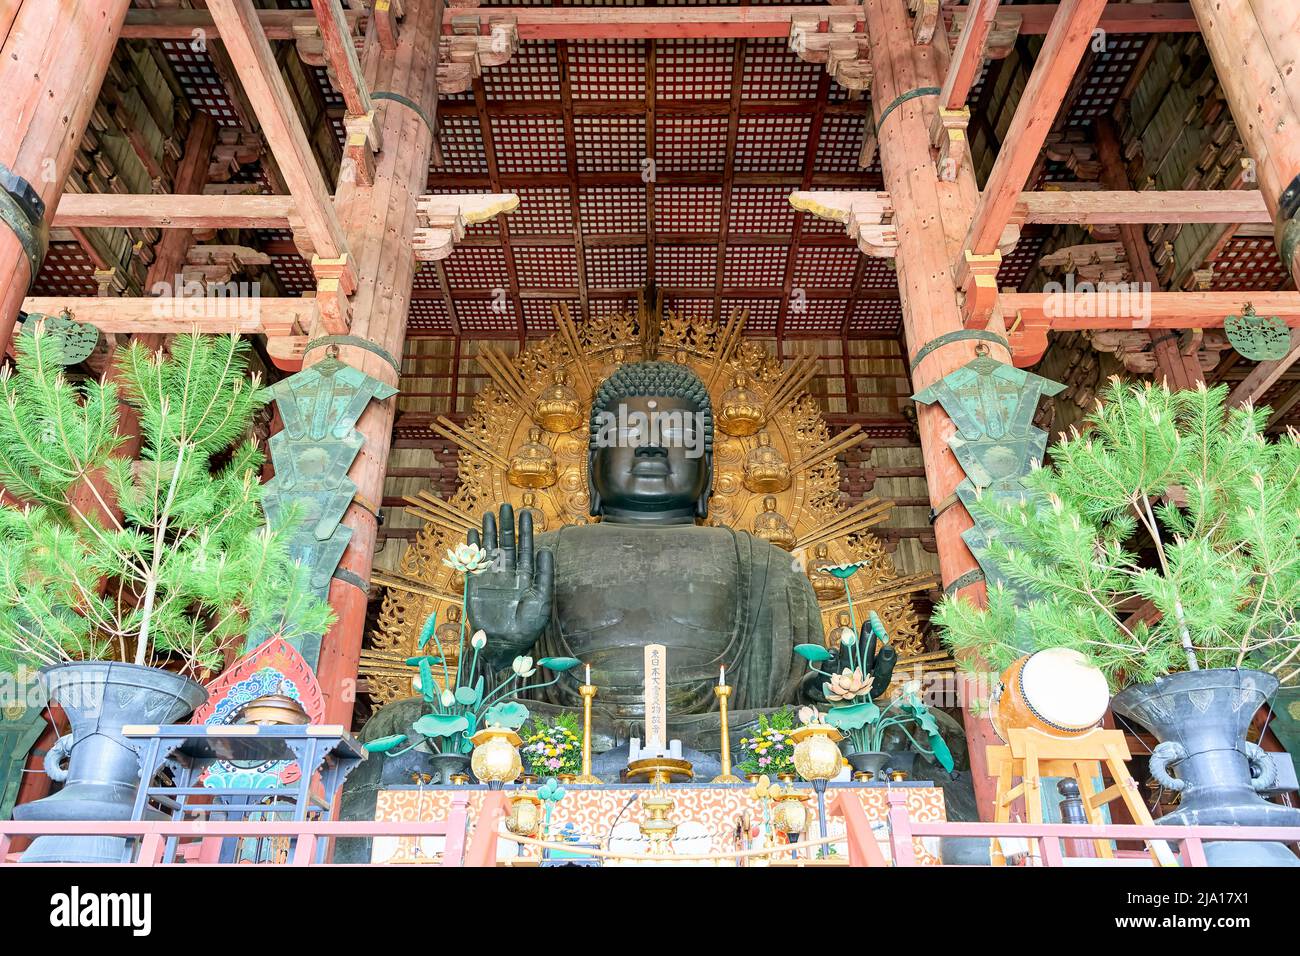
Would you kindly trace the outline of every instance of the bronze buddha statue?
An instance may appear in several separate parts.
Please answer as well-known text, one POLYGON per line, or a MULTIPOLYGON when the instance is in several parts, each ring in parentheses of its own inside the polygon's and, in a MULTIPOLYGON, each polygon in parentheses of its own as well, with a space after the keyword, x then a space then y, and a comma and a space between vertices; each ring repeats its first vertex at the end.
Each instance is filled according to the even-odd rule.
MULTIPOLYGON (((509 504, 483 517, 482 534, 471 530, 468 540, 500 554, 492 569, 469 578, 468 613, 473 626, 488 633, 488 665, 502 669, 517 655, 575 657, 590 665, 600 693, 596 703, 605 732, 619 736, 643 717, 643 646, 665 644, 669 666, 668 710, 675 730, 688 740, 701 715, 717 707, 712 690, 723 664, 735 689, 732 699, 738 726, 748 712, 793 703, 807 666, 792 652, 796 643, 823 643, 821 612, 808 578, 788 552, 743 530, 705 526, 712 483, 713 414, 707 388, 693 370, 674 362, 641 362, 621 366, 602 383, 592 401, 588 458, 590 513, 600 521, 535 535, 530 513, 515 516, 509 504)), ((565 708, 580 706, 576 680, 564 680, 548 690, 547 702, 565 708)))

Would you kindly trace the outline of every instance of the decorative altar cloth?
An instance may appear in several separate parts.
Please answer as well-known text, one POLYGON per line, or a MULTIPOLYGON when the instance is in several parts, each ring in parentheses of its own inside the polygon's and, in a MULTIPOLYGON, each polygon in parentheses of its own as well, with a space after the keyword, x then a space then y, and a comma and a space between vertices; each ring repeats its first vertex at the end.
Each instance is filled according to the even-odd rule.
MULTIPOLYGON (((734 836, 743 821, 751 827, 763 823, 763 803, 751 797, 751 784, 680 784, 662 788, 676 803, 670 816, 680 824, 696 823, 709 838, 707 844, 695 837, 680 851, 728 853, 740 849, 734 836)), ((641 785, 565 785, 566 795, 553 810, 549 827, 553 838, 567 823, 587 842, 605 841, 617 822, 621 835, 629 822, 636 824, 645 816, 638 799, 654 788, 641 785)), ((826 792, 828 805, 841 789, 850 789, 858 796, 887 861, 890 856, 887 818, 889 789, 905 790, 909 819, 918 822, 945 821, 946 813, 942 789, 922 781, 887 784, 831 784, 826 792)), ((449 813, 454 795, 468 792, 471 834, 486 791, 480 787, 411 787, 380 789, 374 819, 382 821, 443 820, 449 813)), ((435 862, 441 853, 444 837, 376 837, 370 854, 373 863, 414 864, 435 862)), ((919 864, 936 865, 940 862, 937 841, 918 838, 913 841, 919 864)), ((795 788, 808 797, 810 827, 816 835, 816 797, 810 785, 796 783, 795 788)), ((519 847, 509 840, 499 840, 498 859, 504 862, 519 855, 519 847)), ((843 818, 829 818, 828 835, 845 835, 843 818)), ((832 844, 839 857, 847 857, 847 843, 832 844)), ((535 794, 537 787, 507 787, 506 794, 519 790, 535 794)), ((539 856, 537 848, 525 847, 525 856, 539 856)), ((750 845, 762 846, 761 836, 750 845)))

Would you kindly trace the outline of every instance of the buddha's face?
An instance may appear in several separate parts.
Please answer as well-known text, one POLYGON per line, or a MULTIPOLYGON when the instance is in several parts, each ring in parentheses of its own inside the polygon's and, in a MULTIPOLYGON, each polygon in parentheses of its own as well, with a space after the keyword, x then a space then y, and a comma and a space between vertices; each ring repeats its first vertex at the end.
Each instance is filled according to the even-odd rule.
POLYGON ((629 397, 620 403, 625 410, 610 409, 620 416, 615 440, 601 442, 593 453, 591 476, 593 488, 599 498, 601 514, 608 519, 642 520, 693 519, 698 501, 707 491, 710 480, 710 456, 703 453, 703 437, 694 430, 702 427, 693 406, 679 398, 629 397))

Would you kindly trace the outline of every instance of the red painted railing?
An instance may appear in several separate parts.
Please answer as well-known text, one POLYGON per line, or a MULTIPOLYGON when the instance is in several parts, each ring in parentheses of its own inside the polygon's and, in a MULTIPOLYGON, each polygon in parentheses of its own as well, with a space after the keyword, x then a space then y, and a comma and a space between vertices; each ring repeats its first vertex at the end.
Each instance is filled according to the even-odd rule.
MULTIPOLYGON (((194 821, 176 822, 34 822, 0 821, 0 866, 17 864, 17 853, 9 856, 13 838, 47 835, 96 835, 134 838, 137 848, 132 865, 151 866, 172 864, 175 854, 200 864, 214 863, 221 839, 289 837, 295 840, 289 865, 314 865, 320 841, 344 838, 404 837, 445 837, 442 866, 495 866, 499 824, 508 806, 505 793, 486 795, 471 841, 466 842, 470 823, 467 795, 457 794, 447 818, 437 821, 269 821, 247 822, 194 821), (176 853, 163 860, 170 840, 178 841, 176 853)), ((1042 866, 1066 865, 1061 841, 1110 840, 1132 842, 1163 841, 1176 848, 1181 866, 1206 866, 1203 844, 1207 841, 1266 841, 1300 845, 1300 828, 1034 824, 1022 823, 964 823, 915 821, 908 818, 905 791, 890 791, 888 817, 893 866, 916 866, 914 839, 929 837, 1015 838, 1035 843, 1042 866)), ((850 866, 888 866, 859 800, 844 792, 830 802, 828 815, 844 819, 850 866)))
POLYGON ((463 866, 469 820, 467 795, 456 795, 447 818, 436 821, 317 821, 265 820, 254 822, 233 822, 198 820, 177 822, 91 821, 25 822, 0 820, 0 865, 22 865, 9 848, 14 838, 48 835, 127 837, 137 841, 132 865, 151 866, 172 864, 175 859, 163 859, 170 839, 179 842, 174 855, 199 864, 214 864, 222 838, 263 838, 288 837, 294 839, 290 865, 315 865, 320 841, 347 838, 402 837, 445 837, 442 866, 463 866))

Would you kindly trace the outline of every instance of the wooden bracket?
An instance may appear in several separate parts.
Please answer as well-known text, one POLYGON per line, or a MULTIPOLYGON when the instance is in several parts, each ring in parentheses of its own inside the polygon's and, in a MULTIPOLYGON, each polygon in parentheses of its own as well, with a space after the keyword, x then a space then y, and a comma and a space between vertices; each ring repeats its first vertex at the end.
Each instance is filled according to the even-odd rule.
POLYGON ((909 0, 909 8, 913 15, 914 42, 919 45, 927 45, 931 43, 939 18, 939 0, 909 0))
POLYGON ((964 327, 970 329, 985 329, 997 305, 998 292, 996 280, 1002 261, 1001 253, 996 251, 988 255, 977 255, 966 249, 955 273, 955 282, 963 298, 962 306, 964 327))
POLYGON ((415 258, 420 261, 437 261, 450 255, 458 241, 464 237, 466 226, 487 221, 502 213, 507 213, 518 207, 519 197, 512 193, 496 194, 425 195, 416 200, 418 224, 414 234, 415 258))
POLYGON ((380 48, 386 53, 391 53, 396 50, 399 34, 399 27, 398 22, 404 15, 401 0, 374 0, 371 16, 371 21, 375 27, 380 48))
MULTIPOLYGON (((344 124, 346 136, 344 155, 344 162, 348 164, 355 182, 366 187, 374 184, 374 157, 382 147, 382 134, 376 119, 376 111, 372 110, 363 116, 345 116, 344 124)), ((346 174, 341 172, 341 178, 346 174)))
MULTIPOLYGON (((324 68, 329 74, 331 67, 326 55, 324 41, 317 24, 311 21, 296 21, 291 26, 296 51, 303 63, 318 68, 324 68)), ((331 85, 335 85, 332 79, 331 85)))
POLYGON ((865 33, 858 32, 859 16, 855 13, 832 13, 823 15, 816 13, 799 13, 792 15, 790 23, 789 48, 802 60, 809 63, 824 64, 832 79, 851 91, 860 92, 870 89, 874 71, 870 59, 870 43, 865 33), (820 24, 827 23, 827 33, 820 32, 820 24))
POLYGON ((346 334, 350 327, 351 306, 348 299, 356 290, 357 274, 350 256, 346 254, 339 258, 329 259, 313 256, 311 261, 313 273, 317 280, 316 297, 323 328, 329 334, 346 334))
POLYGON ((474 79, 480 76, 483 68, 503 65, 517 51, 519 39, 516 17, 506 15, 494 15, 487 18, 486 25, 477 15, 452 17, 453 34, 439 40, 438 88, 441 93, 458 93, 469 89, 474 79))
MULTIPOLYGON (((990 59, 1002 59, 1007 57, 1013 49, 1021 31, 1023 16, 1012 8, 1003 7, 996 12, 984 46, 984 56, 990 59)), ((967 14, 963 8, 955 8, 952 13, 952 21, 950 35, 952 42, 955 46, 964 27, 967 14)))
POLYGON ((855 241, 861 251, 867 255, 880 258, 891 258, 896 255, 898 239, 893 223, 894 209, 891 198, 887 192, 821 191, 793 191, 788 200, 795 209, 828 220, 843 223, 847 235, 855 241))
POLYGON ((970 115, 968 106, 957 110, 947 109, 939 109, 930 131, 932 147, 937 150, 936 167, 940 180, 947 182, 955 182, 958 174, 969 154, 967 132, 970 115))

